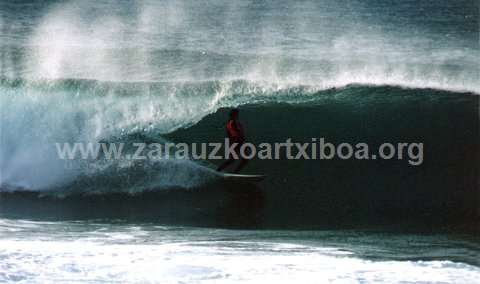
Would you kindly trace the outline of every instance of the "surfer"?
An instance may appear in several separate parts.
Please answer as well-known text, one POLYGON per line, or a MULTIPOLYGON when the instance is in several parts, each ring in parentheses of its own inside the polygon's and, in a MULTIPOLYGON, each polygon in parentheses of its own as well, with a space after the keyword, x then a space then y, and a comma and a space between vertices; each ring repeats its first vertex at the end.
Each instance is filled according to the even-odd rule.
MULTIPOLYGON (((234 172, 237 173, 245 166, 248 161, 246 158, 242 157, 240 149, 245 141, 245 136, 243 127, 239 121, 239 110, 235 108, 230 111, 229 119, 226 126, 226 131, 228 139, 230 145, 237 144, 234 148, 234 150, 240 160, 240 162, 234 172)), ((230 165, 235 161, 235 158, 230 155, 228 159, 218 167, 217 171, 221 171, 230 165)))

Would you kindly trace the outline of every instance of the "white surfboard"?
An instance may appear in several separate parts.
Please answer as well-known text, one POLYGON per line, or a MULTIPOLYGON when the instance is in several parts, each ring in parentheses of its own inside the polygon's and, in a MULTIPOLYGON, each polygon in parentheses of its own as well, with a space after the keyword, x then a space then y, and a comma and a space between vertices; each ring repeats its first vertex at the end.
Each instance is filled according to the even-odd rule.
POLYGON ((266 175, 259 174, 253 175, 239 174, 223 173, 222 175, 224 179, 229 181, 248 182, 259 182, 263 180, 266 176, 266 175))

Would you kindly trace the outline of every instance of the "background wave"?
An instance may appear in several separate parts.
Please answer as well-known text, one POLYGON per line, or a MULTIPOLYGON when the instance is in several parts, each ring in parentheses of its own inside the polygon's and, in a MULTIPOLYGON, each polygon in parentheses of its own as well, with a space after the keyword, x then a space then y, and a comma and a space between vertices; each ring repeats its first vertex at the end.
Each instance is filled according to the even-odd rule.
POLYGON ((381 1, 371 1, 367 3, 351 0, 341 2, 330 0, 301 2, 293 4, 288 1, 257 3, 253 2, 235 3, 212 1, 201 3, 194 1, 141 1, 130 3, 103 0, 75 2, 51 1, 47 3, 24 2, 3 5, 0 26, 2 34, 0 69, 0 76, 12 78, 45 79, 90 79, 102 81, 200 81, 231 80, 263 81, 284 85, 311 85, 327 88, 351 83, 426 87, 479 92, 478 1, 438 1, 434 2, 403 1, 397 5, 387 5, 381 1))

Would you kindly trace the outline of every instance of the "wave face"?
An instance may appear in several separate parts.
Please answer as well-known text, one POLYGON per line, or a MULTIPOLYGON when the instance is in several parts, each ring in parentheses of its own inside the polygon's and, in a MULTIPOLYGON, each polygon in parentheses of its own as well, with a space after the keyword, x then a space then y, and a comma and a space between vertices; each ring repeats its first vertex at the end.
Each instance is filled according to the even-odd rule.
MULTIPOLYGON (((357 139, 376 144, 390 141, 428 143, 427 165, 416 170, 402 164, 339 162, 328 164, 251 163, 248 170, 267 173, 271 177, 261 194, 255 193, 254 208, 241 200, 225 215, 236 219, 245 207, 264 210, 265 224, 273 225, 276 219, 292 224, 301 219, 310 224, 319 223, 315 216, 344 216, 358 210, 360 218, 389 206, 391 217, 414 216, 460 207, 458 216, 446 214, 438 217, 460 219, 479 214, 474 209, 478 163, 478 110, 480 63, 477 1, 441 1, 418 3, 413 0, 386 6, 382 1, 325 1, 285 2, 253 2, 231 3, 217 1, 143 1, 131 3, 108 1, 43 2, 27 1, 5 4, 0 7, 0 142, 0 192, 12 194, 54 195, 64 197, 95 194, 124 201, 127 208, 132 200, 124 193, 135 194, 142 214, 156 207, 147 200, 182 202, 186 216, 192 216, 192 208, 207 207, 213 199, 224 200, 230 196, 215 191, 213 184, 219 178, 209 167, 190 160, 176 160, 136 163, 121 161, 65 162, 57 158, 55 142, 183 142, 221 140, 226 109, 240 105, 253 139, 275 142, 289 137, 301 140, 322 136, 337 141, 357 143, 357 139), (187 196, 182 193, 165 193, 165 189, 205 189, 215 193, 187 196), (361 197, 350 193, 354 191, 363 192, 361 197)), ((204 215, 216 215, 212 206, 204 215)), ((75 208, 76 200, 65 203, 75 208)))
POLYGON ((408 89, 399 87, 354 85, 324 90, 301 86, 282 88, 243 81, 179 83, 103 83, 92 81, 67 80, 47 83, 3 82, 2 105, 9 105, 2 113, 2 188, 5 212, 31 212, 36 216, 41 215, 31 203, 57 209, 58 216, 83 217, 133 216, 158 220, 215 226, 233 224, 272 226, 334 225, 338 223, 406 222, 433 224, 478 222, 478 159, 480 155, 478 118, 479 96, 472 93, 460 93, 431 89, 408 89), (242 118, 250 141, 256 144, 282 142, 288 138, 301 142, 310 142, 312 138, 322 137, 334 144, 363 142, 375 147, 383 143, 424 143, 424 164, 412 167, 406 160, 253 160, 247 167, 248 172, 267 174, 268 178, 260 187, 221 183, 211 166, 191 160, 162 160, 131 163, 120 160, 75 161, 73 166, 58 158, 54 145, 56 141, 147 142, 223 142, 225 117, 232 106, 240 106, 242 118), (89 213, 79 209, 96 205, 89 213))

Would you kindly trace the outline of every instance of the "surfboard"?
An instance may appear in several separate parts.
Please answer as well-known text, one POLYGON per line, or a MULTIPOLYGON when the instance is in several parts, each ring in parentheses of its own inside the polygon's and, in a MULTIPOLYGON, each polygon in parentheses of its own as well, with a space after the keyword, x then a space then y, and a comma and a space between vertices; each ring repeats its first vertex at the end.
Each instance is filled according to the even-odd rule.
POLYGON ((229 181, 248 182, 259 182, 263 180, 266 176, 267 175, 258 174, 254 175, 236 174, 227 173, 223 173, 222 175, 224 179, 229 181))

